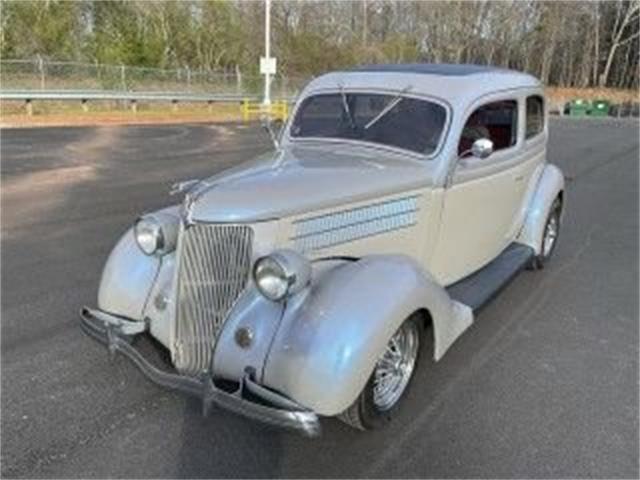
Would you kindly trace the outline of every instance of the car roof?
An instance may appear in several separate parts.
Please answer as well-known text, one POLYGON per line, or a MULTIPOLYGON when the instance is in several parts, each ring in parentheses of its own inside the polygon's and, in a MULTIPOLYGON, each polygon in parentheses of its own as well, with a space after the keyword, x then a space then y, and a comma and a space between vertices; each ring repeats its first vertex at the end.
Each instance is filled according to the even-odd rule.
POLYGON ((514 71, 497 67, 485 65, 467 64, 443 64, 421 63, 409 63, 405 64, 382 64, 360 65, 347 71, 370 72, 386 72, 409 73, 417 73, 427 75, 454 76, 462 76, 492 72, 508 72, 519 73, 514 71))
POLYGON ((406 90, 410 93, 428 95, 442 99, 459 108, 485 95, 500 91, 521 88, 541 88, 542 86, 538 79, 528 74, 509 69, 492 66, 468 64, 445 64, 414 63, 410 64, 383 64, 358 66, 347 70, 331 72, 318 77, 310 82, 305 88, 301 96, 305 96, 317 90, 342 88, 347 89, 375 89, 397 91, 406 90))

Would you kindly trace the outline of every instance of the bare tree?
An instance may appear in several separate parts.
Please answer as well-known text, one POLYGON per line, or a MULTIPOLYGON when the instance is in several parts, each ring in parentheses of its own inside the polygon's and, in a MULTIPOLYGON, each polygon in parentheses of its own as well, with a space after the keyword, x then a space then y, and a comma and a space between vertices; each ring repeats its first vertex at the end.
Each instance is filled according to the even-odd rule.
POLYGON ((638 21, 640 16, 640 4, 636 0, 628 1, 623 1, 615 2, 615 21, 611 30, 611 41, 604 69, 599 79, 599 85, 602 86, 606 85, 616 53, 620 47, 632 41, 640 36, 640 32, 637 28, 638 21), (629 28, 635 24, 636 29, 629 28))
MULTIPOLYGON (((640 0, 549 1, 519 0, 279 0, 273 2, 272 39, 280 74, 304 77, 327 70, 365 62, 461 62, 498 65, 530 72, 549 85, 638 87, 640 48, 640 0)), ((229 0, 224 2, 215 0, 78 0, 74 1, 3 0, 0 21, 0 54, 5 58, 31 58, 40 55, 53 59, 126 64, 170 68, 239 70, 256 76, 264 37, 264 5, 262 1, 229 0)))

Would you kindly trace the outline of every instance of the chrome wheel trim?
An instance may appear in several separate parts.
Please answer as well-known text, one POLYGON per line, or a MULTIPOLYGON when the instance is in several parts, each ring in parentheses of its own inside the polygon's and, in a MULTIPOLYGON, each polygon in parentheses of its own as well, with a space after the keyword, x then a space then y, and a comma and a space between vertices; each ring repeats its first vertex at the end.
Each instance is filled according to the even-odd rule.
POLYGON ((543 242, 543 256, 548 257, 553 249, 556 240, 558 235, 558 216, 557 212, 553 212, 553 213, 550 217, 546 227, 543 242))
POLYGON ((373 402, 378 410, 383 411, 391 409, 397 402, 404 392, 411 378, 416 362, 419 344, 419 330, 414 322, 405 322, 388 343, 385 351, 376 364, 373 382, 373 402))

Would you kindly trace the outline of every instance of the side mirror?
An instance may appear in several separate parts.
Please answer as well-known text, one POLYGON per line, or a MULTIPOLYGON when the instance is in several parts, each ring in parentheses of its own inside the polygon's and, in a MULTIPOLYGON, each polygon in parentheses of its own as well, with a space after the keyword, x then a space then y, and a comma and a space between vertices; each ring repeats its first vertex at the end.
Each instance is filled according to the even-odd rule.
MULTIPOLYGON (((462 152, 458 157, 458 160, 455 166, 466 167, 470 164, 469 160, 473 161, 474 158, 478 159, 482 159, 486 158, 492 154, 494 146, 492 141, 486 138, 481 138, 474 141, 471 148, 462 152), (470 153, 473 157, 464 157, 470 153)), ((452 180, 455 168, 449 171, 447 179, 447 184, 450 184, 452 180)))
POLYGON ((489 157, 493 152, 493 142, 486 138, 481 138, 474 141, 471 150, 472 155, 477 158, 483 159, 489 157))

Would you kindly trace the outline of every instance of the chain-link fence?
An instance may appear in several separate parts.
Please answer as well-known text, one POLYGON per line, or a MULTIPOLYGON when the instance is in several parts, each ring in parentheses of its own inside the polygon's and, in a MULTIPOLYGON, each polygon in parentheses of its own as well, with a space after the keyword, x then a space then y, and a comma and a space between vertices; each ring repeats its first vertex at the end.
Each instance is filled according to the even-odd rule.
MULTIPOLYGON (((72 62, 53 62, 39 58, 27 60, 0 60, 0 88, 4 90, 18 89, 23 90, 107 90, 135 92, 170 92, 235 94, 258 95, 262 92, 264 78, 260 75, 246 75, 238 70, 231 72, 226 71, 196 70, 187 67, 176 69, 164 69, 115 65, 92 64, 72 62)), ((272 81, 272 97, 293 97, 306 83, 307 79, 276 75, 272 81)))

